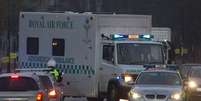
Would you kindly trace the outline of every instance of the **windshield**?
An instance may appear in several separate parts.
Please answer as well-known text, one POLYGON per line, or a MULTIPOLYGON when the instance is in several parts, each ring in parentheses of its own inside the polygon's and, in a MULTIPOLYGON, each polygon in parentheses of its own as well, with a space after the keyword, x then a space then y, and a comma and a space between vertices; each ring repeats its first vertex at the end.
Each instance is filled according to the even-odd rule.
POLYGON ((201 76, 201 68, 199 67, 197 68, 192 68, 191 74, 191 78, 192 77, 200 78, 201 76))
POLYGON ((140 74, 136 82, 136 84, 152 84, 150 85, 154 84, 153 85, 157 84, 162 85, 181 85, 181 80, 178 74, 177 73, 163 72, 144 72, 140 74))
POLYGON ((163 58, 162 46, 161 45, 151 44, 144 44, 128 43, 120 43, 118 44, 117 45, 118 62, 118 64, 121 64, 133 65, 150 64, 163 64, 164 61, 163 58))
POLYGON ((31 91, 35 90, 34 91, 39 89, 37 82, 33 79, 28 77, 20 77, 17 79, 12 79, 9 77, 4 77, 0 78, 0 91, 31 91))

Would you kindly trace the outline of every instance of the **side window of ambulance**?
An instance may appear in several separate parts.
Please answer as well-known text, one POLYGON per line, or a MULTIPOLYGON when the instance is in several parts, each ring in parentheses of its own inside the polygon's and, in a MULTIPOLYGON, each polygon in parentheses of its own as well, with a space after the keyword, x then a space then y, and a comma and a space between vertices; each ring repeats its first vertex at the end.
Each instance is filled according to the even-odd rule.
POLYGON ((39 38, 35 37, 28 37, 27 40, 27 54, 30 55, 38 55, 39 53, 39 38))
POLYGON ((55 56, 64 56, 65 54, 65 40, 63 39, 53 39, 52 42, 52 55, 55 56))
POLYGON ((105 60, 109 62, 112 62, 113 64, 114 60, 114 46, 110 45, 104 45, 103 48, 103 60, 105 60))

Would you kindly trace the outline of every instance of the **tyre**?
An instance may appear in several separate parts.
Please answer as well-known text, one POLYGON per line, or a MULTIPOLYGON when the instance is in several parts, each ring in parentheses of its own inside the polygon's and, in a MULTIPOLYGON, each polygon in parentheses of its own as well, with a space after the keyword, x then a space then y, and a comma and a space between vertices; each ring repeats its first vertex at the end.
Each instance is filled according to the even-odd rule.
POLYGON ((113 84, 110 84, 108 88, 108 90, 107 101, 119 101, 118 91, 117 87, 113 84))

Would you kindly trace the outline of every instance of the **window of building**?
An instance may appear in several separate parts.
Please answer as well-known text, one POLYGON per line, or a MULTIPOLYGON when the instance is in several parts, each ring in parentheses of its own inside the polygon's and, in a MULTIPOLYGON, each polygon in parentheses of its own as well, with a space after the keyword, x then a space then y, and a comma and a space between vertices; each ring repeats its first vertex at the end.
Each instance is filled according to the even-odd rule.
POLYGON ((38 55, 39 53, 39 38, 33 37, 28 37, 27 40, 27 54, 32 55, 38 55))
POLYGON ((65 40, 63 39, 53 39, 52 44, 52 55, 55 56, 64 56, 65 48, 65 40))
POLYGON ((110 45, 104 45, 103 48, 103 60, 107 60, 106 61, 114 63, 114 46, 110 45))

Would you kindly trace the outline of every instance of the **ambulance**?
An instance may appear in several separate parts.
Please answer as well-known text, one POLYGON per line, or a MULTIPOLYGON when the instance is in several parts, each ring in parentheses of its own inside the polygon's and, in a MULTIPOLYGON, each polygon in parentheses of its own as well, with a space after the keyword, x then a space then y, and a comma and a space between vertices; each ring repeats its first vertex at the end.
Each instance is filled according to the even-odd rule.
POLYGON ((162 65, 166 63, 166 58, 163 44, 154 40, 154 36, 150 35, 152 24, 150 15, 137 15, 115 14, 103 14, 81 13, 65 12, 61 13, 41 12, 21 12, 19 18, 19 57, 19 68, 47 68, 47 63, 52 57, 56 62, 56 67, 63 72, 63 79, 58 85, 63 91, 63 97, 86 97, 90 101, 100 101, 107 97, 107 101, 117 101, 121 99, 126 99, 131 86, 133 85, 138 74, 145 69, 146 64, 162 65))

